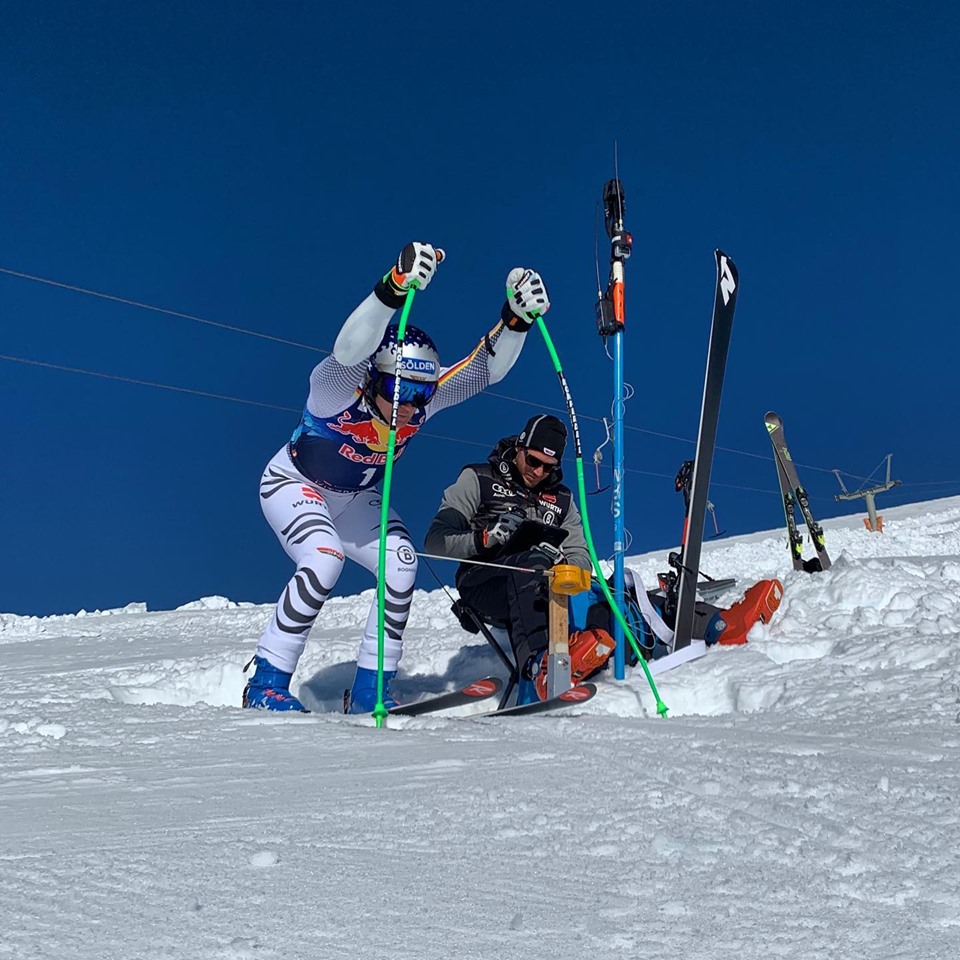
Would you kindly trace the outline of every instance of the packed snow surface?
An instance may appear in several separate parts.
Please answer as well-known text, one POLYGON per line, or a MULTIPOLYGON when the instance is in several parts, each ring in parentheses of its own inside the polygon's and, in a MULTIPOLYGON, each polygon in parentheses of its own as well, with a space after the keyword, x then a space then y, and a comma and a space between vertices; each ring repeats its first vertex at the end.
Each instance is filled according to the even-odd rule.
MULTIPOLYGON (((785 598, 773 623, 755 627, 744 647, 714 648, 706 657, 657 678, 671 716, 660 720, 642 672, 619 684, 606 674, 594 701, 553 717, 484 719, 451 715, 388 720, 384 728, 337 712, 372 592, 330 601, 312 634, 293 685, 314 714, 285 717, 239 709, 243 667, 271 608, 207 597, 170 612, 148 612, 144 606, 40 619, 0 614, 4 691, 0 713, 0 958, 175 958, 364 958, 570 960, 649 957, 682 959, 960 958, 960 498, 885 511, 885 534, 870 534, 853 517, 825 523, 834 567, 818 576, 792 572, 780 530, 706 544, 703 571, 740 581, 722 604, 759 577, 780 576, 785 598)), ((458 629, 443 591, 416 595, 398 690, 407 700, 503 670, 482 641, 458 629)), ((662 552, 627 561, 650 585, 665 562, 662 552)))

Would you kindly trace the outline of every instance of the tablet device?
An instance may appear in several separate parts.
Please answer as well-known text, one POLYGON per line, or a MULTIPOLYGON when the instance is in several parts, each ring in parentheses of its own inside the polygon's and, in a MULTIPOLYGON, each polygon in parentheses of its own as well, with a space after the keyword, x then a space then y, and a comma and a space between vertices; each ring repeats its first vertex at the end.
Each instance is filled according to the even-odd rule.
POLYGON ((507 547, 511 553, 517 553, 535 547, 544 542, 559 547, 568 535, 568 531, 558 526, 545 524, 535 520, 525 519, 507 543, 507 547))

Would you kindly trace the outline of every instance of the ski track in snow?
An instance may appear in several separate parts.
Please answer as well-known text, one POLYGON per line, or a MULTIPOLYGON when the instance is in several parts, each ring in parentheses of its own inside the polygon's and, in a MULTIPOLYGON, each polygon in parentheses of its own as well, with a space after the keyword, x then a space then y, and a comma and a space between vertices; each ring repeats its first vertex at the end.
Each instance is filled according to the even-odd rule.
MULTIPOLYGON (((784 601, 772 624, 755 626, 747 646, 712 649, 708 656, 657 679, 671 719, 658 719, 642 673, 620 684, 605 678, 593 702, 554 717, 472 720, 465 713, 389 719, 385 728, 335 712, 352 675, 358 637, 373 592, 329 601, 301 662, 293 688, 318 713, 293 718, 239 710, 243 666, 271 609, 209 597, 171 612, 148 612, 141 603, 119 610, 39 619, 0 614, 0 646, 9 690, 0 709, 0 958, 258 958, 567 958, 661 956, 699 958, 957 958, 960 954, 960 498, 885 511, 886 533, 871 536, 851 517, 824 523, 834 567, 822 575, 794 574, 779 531, 706 543, 704 571, 749 582, 777 574, 785 583, 784 601)), ((440 591, 415 596, 398 690, 410 699, 502 670, 493 653, 458 628, 440 591)), ((628 561, 650 586, 665 562, 663 551, 628 561)))

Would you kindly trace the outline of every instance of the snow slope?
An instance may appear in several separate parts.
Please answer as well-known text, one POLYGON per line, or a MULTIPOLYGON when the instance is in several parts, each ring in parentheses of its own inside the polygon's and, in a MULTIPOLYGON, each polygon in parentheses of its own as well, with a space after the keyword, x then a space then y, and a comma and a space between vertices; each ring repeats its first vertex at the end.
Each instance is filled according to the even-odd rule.
MULTIPOLYGON (((538 719, 443 717, 389 720, 385 729, 333 712, 350 678, 360 628, 373 592, 329 601, 293 684, 317 714, 287 718, 239 710, 242 670, 270 608, 208 598, 171 612, 149 612, 139 603, 114 611, 39 619, 0 614, 0 644, 6 693, 0 715, 0 957, 31 958, 408 958, 711 958, 957 958, 960 953, 960 498, 885 510, 886 534, 867 534, 854 517, 825 523, 835 567, 821 575, 794 574, 779 531, 707 543, 702 568, 715 576, 781 576, 787 592, 774 623, 755 628, 746 647, 720 649, 657 680, 671 719, 657 719, 643 675, 602 682, 599 696, 580 710, 538 719)), ((495 656, 455 625, 443 592, 417 593, 399 691, 411 698, 500 669, 495 656)), ((649 583, 664 563, 663 552, 629 561, 649 583)))

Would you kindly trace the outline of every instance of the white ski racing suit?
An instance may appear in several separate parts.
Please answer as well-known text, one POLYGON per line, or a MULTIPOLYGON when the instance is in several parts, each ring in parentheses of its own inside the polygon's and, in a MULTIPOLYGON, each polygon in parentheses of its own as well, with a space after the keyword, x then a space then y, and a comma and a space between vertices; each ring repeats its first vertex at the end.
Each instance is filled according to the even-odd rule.
MULTIPOLYGON (((260 482, 260 503, 265 516, 297 570, 283 590, 274 613, 259 640, 256 653, 283 671, 294 673, 308 634, 337 581, 346 557, 377 575, 381 502, 379 486, 385 471, 389 426, 364 402, 363 387, 370 360, 395 312, 371 293, 346 320, 335 342, 333 354, 313 368, 305 410, 291 440, 268 462, 260 482)), ((517 360, 526 335, 498 322, 470 354, 451 367, 442 367, 438 387, 428 406, 418 408, 407 425, 398 429, 394 456, 399 459, 410 440, 426 421, 443 409, 458 404, 502 379, 517 360)), ((384 671, 396 670, 402 653, 403 632, 408 617, 418 565, 414 546, 401 518, 391 509, 388 522, 385 581, 384 671)), ((360 644, 358 667, 377 669, 377 601, 373 601, 360 644)))

